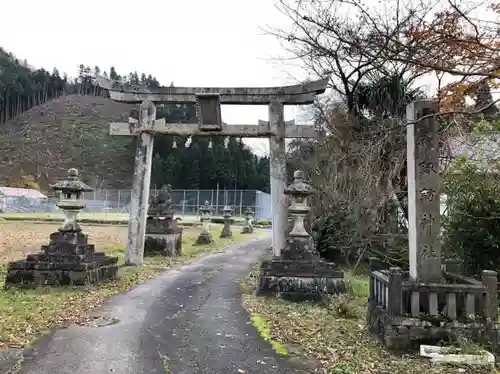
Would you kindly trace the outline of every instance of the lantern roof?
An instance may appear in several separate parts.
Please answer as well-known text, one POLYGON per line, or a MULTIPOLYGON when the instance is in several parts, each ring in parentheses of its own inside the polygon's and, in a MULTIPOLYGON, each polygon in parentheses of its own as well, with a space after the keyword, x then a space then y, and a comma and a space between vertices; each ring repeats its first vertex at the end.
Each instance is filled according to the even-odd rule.
POLYGON ((294 179, 291 185, 288 186, 285 191, 285 194, 293 196, 308 196, 314 194, 314 190, 312 187, 305 179, 303 171, 297 169, 294 173, 294 179))
POLYGON ((94 190, 79 179, 79 171, 75 168, 70 168, 68 171, 68 179, 59 181, 57 183, 50 185, 50 188, 56 191, 81 192, 89 192, 94 190))
POLYGON ((203 205, 200 207, 200 211, 202 212, 206 212, 207 213, 212 211, 212 208, 209 201, 207 201, 209 200, 205 201, 203 205))

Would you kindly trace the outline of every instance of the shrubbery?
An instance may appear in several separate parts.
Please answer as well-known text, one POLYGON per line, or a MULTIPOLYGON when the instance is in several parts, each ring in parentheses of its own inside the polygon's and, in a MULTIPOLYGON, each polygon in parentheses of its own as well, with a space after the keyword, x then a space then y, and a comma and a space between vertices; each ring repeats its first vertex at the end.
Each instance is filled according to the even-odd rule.
POLYGON ((470 161, 465 158, 457 158, 447 170, 443 178, 443 193, 447 194, 446 205, 446 211, 443 218, 444 236, 444 252, 445 256, 458 258, 462 260, 465 272, 471 275, 476 275, 482 270, 500 270, 500 186, 499 163, 491 161, 480 164, 470 161))
POLYGON ((313 231, 317 249, 325 259, 338 263, 353 266, 364 262, 371 256, 378 257, 380 261, 388 266, 400 266, 404 268, 408 267, 407 229, 398 210, 397 203, 390 201, 378 216, 378 223, 373 230, 362 227, 363 223, 350 210, 347 204, 339 205, 320 217, 313 226, 313 231))

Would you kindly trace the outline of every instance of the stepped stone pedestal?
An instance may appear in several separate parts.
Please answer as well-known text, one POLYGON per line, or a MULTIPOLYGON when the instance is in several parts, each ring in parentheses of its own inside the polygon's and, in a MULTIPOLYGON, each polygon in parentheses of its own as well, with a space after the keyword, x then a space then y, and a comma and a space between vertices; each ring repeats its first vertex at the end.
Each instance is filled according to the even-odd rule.
POLYGON ((157 197, 153 199, 149 207, 148 216, 146 226, 146 232, 144 252, 145 256, 153 256, 157 255, 168 256, 179 256, 182 252, 182 234, 183 230, 173 218, 173 212, 171 208, 171 186, 167 184, 159 193, 157 197))
POLYGON ((197 239, 195 244, 200 245, 205 245, 209 244, 213 242, 212 236, 210 232, 210 223, 212 208, 209 202, 205 201, 204 205, 200 207, 200 211, 202 226, 202 230, 197 239))
POLYGON ((108 256, 101 252, 95 252, 94 244, 88 244, 88 236, 83 232, 76 219, 78 214, 85 206, 82 194, 86 191, 93 191, 90 187, 79 180, 77 169, 70 169, 68 173, 68 179, 58 182, 50 187, 56 191, 60 191, 60 199, 57 205, 65 213, 65 221, 58 231, 51 234, 49 244, 41 246, 42 252, 27 255, 26 259, 8 263, 5 287, 17 286, 34 287, 48 285, 82 285, 98 282, 115 277, 118 271, 118 258, 108 256))
POLYGON ((345 293, 345 285, 342 272, 332 263, 324 262, 316 250, 314 242, 311 236, 304 227, 304 219, 310 209, 307 202, 307 198, 314 193, 311 187, 304 179, 303 171, 295 171, 294 176, 294 182, 288 188, 285 193, 291 196, 293 201, 289 209, 294 219, 294 225, 287 238, 286 246, 279 256, 262 262, 260 270, 259 294, 280 294, 285 298, 296 301, 305 300, 318 300, 325 294, 345 293))

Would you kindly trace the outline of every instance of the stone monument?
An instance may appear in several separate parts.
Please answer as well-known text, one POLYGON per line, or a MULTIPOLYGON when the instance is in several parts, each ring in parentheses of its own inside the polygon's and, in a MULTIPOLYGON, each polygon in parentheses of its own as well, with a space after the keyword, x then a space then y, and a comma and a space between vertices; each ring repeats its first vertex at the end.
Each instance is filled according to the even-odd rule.
POLYGON ((178 224, 177 220, 173 219, 173 212, 171 208, 171 186, 167 185, 162 188, 154 199, 150 202, 146 227, 146 235, 144 252, 146 256, 162 255, 165 256, 177 256, 181 254, 182 250, 182 233, 183 229, 178 224))
POLYGON ((307 198, 314 193, 313 189, 304 179, 303 171, 294 171, 294 182, 285 190, 286 194, 291 196, 292 200, 289 210, 294 220, 294 225, 287 238, 286 246, 279 257, 275 257, 271 260, 263 261, 261 265, 259 290, 259 294, 272 294, 281 293, 283 297, 293 300, 303 300, 308 299, 315 300, 319 299, 325 294, 341 293, 346 291, 342 272, 334 264, 323 261, 315 248, 315 244, 311 235, 304 227, 304 220, 310 209, 307 198))
POLYGON ((441 341, 453 342, 461 338, 489 345, 494 349, 500 343, 500 329, 498 323, 498 273, 487 268, 482 271, 480 280, 463 273, 459 262, 449 259, 445 259, 441 250, 439 142, 440 136, 440 123, 435 115, 440 112, 438 103, 430 100, 419 100, 407 105, 406 141, 407 145, 408 215, 409 271, 396 267, 390 267, 375 258, 370 258, 370 276, 367 321, 369 331, 378 336, 387 347, 399 350, 422 344, 437 344, 441 341))
POLYGON ((203 245, 212 243, 212 236, 210 232, 210 223, 212 208, 209 202, 205 200, 205 203, 200 208, 200 213, 202 225, 202 230, 200 234, 197 239, 196 244, 203 245))
POLYGON ((245 220, 244 225, 242 229, 242 234, 246 234, 253 233, 253 212, 248 206, 243 213, 244 213, 245 217, 245 220))
POLYGON ((49 244, 41 247, 42 251, 34 254, 28 254, 25 260, 15 261, 8 264, 5 287, 16 285, 31 287, 46 285, 83 285, 97 282, 115 277, 118 271, 118 258, 108 256, 101 252, 95 252, 94 244, 88 244, 88 236, 83 232, 76 219, 80 211, 85 207, 84 192, 93 190, 79 179, 78 169, 68 169, 68 179, 49 186, 59 194, 59 200, 57 205, 63 212, 65 216, 64 222, 57 232, 51 233, 49 244))
POLYGON ((222 211, 223 213, 224 224, 220 236, 221 238, 225 238, 232 237, 231 225, 232 209, 230 206, 225 206, 222 211))

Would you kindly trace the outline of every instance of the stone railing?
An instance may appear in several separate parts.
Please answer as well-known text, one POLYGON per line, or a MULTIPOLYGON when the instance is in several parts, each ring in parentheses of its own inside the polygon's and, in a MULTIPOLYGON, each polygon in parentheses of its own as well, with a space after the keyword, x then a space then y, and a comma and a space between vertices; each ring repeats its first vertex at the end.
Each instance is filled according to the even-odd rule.
POLYGON ((370 278, 370 301, 383 309, 388 310, 390 305, 389 286, 389 277, 383 269, 379 271, 372 271, 370 278))
POLYGON ((497 273, 493 271, 483 270, 481 281, 466 277, 444 270, 443 277, 447 283, 419 283, 408 279, 408 272, 404 272, 399 268, 393 267, 388 270, 381 270, 376 261, 372 259, 370 263, 370 307, 381 309, 390 317, 414 318, 431 321, 441 320, 462 322, 464 323, 476 321, 496 322, 498 317, 497 306, 497 273))

